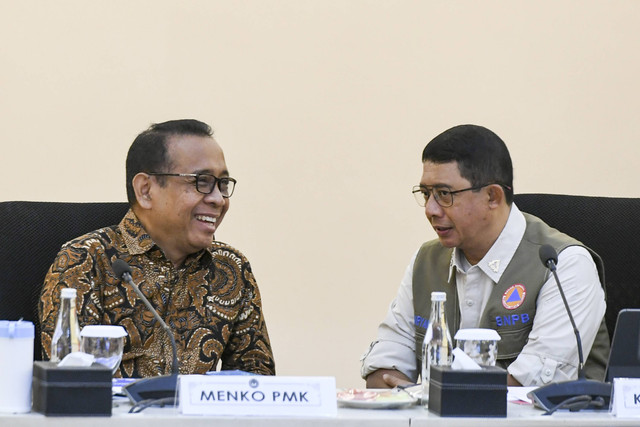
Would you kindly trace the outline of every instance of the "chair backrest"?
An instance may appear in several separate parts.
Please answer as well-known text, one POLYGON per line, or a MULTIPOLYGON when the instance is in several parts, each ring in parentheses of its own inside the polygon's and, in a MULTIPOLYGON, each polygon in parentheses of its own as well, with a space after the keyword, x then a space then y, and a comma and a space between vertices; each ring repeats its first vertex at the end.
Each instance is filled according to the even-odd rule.
POLYGON ((45 275, 62 245, 76 237, 102 227, 118 224, 128 209, 128 203, 112 202, 90 203, 8 201, 0 203, 0 320, 16 320, 20 318, 34 322, 36 329, 36 338, 34 344, 34 360, 41 360, 40 331, 37 312, 39 299, 45 275))
POLYGON ((577 239, 598 253, 604 261, 607 298, 607 309, 605 317, 610 337, 612 338, 618 313, 622 308, 640 308, 640 227, 637 222, 640 217, 640 198, 626 198, 547 194, 519 194, 514 196, 514 201, 520 210, 537 216, 551 226, 577 239))

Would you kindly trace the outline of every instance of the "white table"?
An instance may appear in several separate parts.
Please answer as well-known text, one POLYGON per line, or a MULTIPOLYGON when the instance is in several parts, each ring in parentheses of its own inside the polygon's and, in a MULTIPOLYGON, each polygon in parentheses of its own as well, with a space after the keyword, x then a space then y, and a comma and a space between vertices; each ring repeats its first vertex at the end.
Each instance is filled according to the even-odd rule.
POLYGON ((426 410, 415 412, 411 417, 411 427, 438 427, 442 426, 451 427, 464 427, 487 426, 495 427, 506 426, 528 427, 533 426, 547 427, 552 426, 578 426, 582 427, 595 426, 640 426, 640 419, 630 419, 616 418, 606 411, 584 411, 573 413, 566 411, 559 411, 549 416, 542 415, 545 412, 530 405, 524 405, 513 403, 507 403, 507 418, 473 418, 451 417, 440 417, 426 410))
POLYGON ((419 406, 406 409, 392 410, 339 408, 337 418, 240 417, 185 416, 180 414, 173 408, 149 408, 138 414, 128 414, 129 405, 125 403, 114 406, 112 417, 46 417, 39 413, 21 414, 0 414, 0 426, 15 427, 137 427, 174 427, 178 425, 188 427, 236 427, 240 426, 255 427, 293 426, 308 427, 324 426, 375 427, 392 427, 397 426, 410 427, 430 427, 515 426, 519 427, 536 426, 636 426, 640 425, 640 419, 619 419, 606 412, 584 412, 574 413, 562 412, 549 416, 542 416, 543 412, 528 405, 508 404, 508 416, 504 418, 477 418, 439 417, 419 406))

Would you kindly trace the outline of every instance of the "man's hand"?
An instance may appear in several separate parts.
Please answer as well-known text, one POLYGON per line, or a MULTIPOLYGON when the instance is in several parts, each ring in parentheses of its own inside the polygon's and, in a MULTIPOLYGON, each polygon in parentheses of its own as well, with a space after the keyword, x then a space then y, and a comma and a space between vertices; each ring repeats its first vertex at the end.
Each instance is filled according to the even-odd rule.
POLYGON ((398 370, 390 369, 378 369, 366 377, 366 388, 391 388, 402 385, 412 384, 412 381, 405 375, 398 370))
POLYGON ((507 385, 510 386, 521 386, 523 385, 510 374, 508 374, 507 379, 507 385))

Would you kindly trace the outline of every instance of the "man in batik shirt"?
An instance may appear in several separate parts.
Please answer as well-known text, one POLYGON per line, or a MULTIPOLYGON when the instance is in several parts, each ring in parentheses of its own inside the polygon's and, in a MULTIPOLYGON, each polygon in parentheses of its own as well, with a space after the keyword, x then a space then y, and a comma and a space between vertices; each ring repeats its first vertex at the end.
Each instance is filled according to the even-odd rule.
POLYGON ((213 137, 210 126, 195 120, 177 120, 153 125, 135 139, 129 150, 126 165, 127 193, 130 209, 119 225, 100 229, 64 244, 46 276, 39 307, 44 358, 49 359, 53 334, 60 305, 60 290, 68 286, 77 289, 77 312, 81 326, 92 324, 122 325, 128 333, 122 362, 116 377, 147 377, 171 373, 172 346, 165 332, 128 284, 114 274, 111 264, 120 257, 131 266, 133 280, 173 332, 176 341, 180 374, 193 374, 215 370, 219 363, 222 370, 236 369, 266 375, 275 375, 275 365, 262 309, 259 291, 248 260, 232 246, 214 240, 214 234, 228 209, 236 181, 229 176, 222 150, 213 137))

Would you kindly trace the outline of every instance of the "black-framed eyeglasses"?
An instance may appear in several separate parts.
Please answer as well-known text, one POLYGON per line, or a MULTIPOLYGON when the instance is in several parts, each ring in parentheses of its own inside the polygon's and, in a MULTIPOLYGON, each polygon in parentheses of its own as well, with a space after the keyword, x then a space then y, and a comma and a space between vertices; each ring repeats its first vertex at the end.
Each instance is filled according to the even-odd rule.
POLYGON ((224 198, 228 198, 232 196, 237 182, 234 178, 228 177, 223 177, 219 178, 211 174, 195 173, 154 173, 148 172, 147 175, 158 176, 170 176, 194 178, 194 183, 197 191, 203 194, 208 194, 212 193, 216 185, 224 198))
MULTIPOLYGON (((469 191, 478 190, 487 186, 498 183, 488 183, 481 185, 458 190, 452 190, 448 185, 439 185, 431 187, 428 187, 417 185, 413 187, 412 192, 417 202, 421 207, 425 207, 432 194, 436 202, 442 207, 449 207, 453 205, 454 194, 469 191)), ((511 188, 502 184, 497 184, 507 189, 511 188)))

